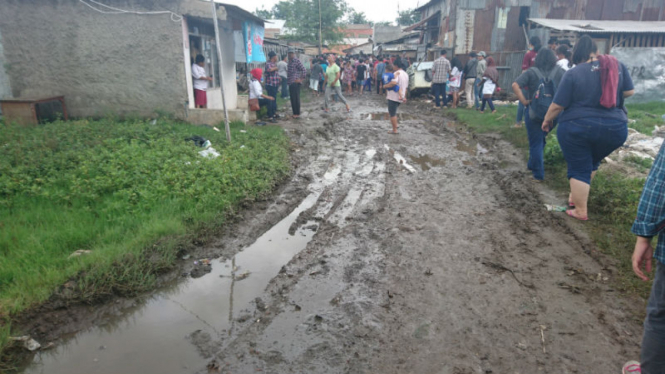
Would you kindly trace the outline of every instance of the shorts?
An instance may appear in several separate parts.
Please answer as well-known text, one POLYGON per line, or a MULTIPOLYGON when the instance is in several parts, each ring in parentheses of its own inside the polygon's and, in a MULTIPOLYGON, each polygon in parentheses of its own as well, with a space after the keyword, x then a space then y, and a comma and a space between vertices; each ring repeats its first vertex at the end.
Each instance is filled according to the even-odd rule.
POLYGON ((362 80, 357 80, 356 83, 358 87, 363 86, 364 81, 362 80))
POLYGON ((194 91, 195 95, 195 106, 198 107, 207 107, 207 95, 206 91, 202 90, 195 89, 194 91))
POLYGON ((397 113, 397 110, 400 105, 400 103, 395 101, 389 100, 388 101, 388 109, 390 117, 396 117, 397 113))
POLYGON ((626 121, 612 118, 586 117, 561 122, 558 127, 557 136, 562 152, 568 166, 568 178, 577 180, 587 184, 591 184, 591 174, 598 169, 602 160, 624 144, 627 138, 628 132, 626 121))
POLYGON ((457 87, 449 87, 449 92, 452 93, 459 92, 459 89, 461 88, 457 87))

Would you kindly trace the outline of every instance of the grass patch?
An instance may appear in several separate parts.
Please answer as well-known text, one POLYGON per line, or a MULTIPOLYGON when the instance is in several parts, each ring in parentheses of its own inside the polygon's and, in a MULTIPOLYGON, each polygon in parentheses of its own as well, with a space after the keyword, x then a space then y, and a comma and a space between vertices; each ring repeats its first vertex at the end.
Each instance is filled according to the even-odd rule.
MULTIPOLYGON (((155 126, 143 121, 81 120, 28 128, 0 123, 0 264, 0 316, 8 321, 11 316, 46 300, 63 284, 75 279, 75 293, 87 300, 110 294, 131 294, 153 288, 158 273, 173 265, 182 238, 223 224, 225 217, 242 203, 264 197, 290 172, 289 140, 279 127, 246 127, 241 123, 231 123, 233 143, 226 142, 224 133, 162 119, 155 126), (197 134, 209 139, 221 155, 214 159, 203 158, 198 153, 201 149, 183 139, 197 134), (69 259, 70 254, 79 249, 90 250, 90 254, 69 259)), ((8 326, 7 322, 0 330, 0 348, 7 346, 8 326)))
POLYGON ((655 126, 662 126, 665 122, 662 118, 662 115, 665 114, 665 103, 659 102, 650 102, 652 103, 626 104, 630 119, 636 121, 633 123, 629 123, 629 127, 633 128, 641 133, 651 136, 655 126))
POLYGON ((635 167, 638 171, 643 173, 649 171, 653 164, 653 160, 649 158, 644 158, 633 155, 631 155, 624 158, 623 161, 635 167))
MULTIPOLYGON (((586 226, 598 249, 616 260, 618 272, 617 281, 621 290, 647 299, 651 284, 640 281, 633 273, 631 259, 635 241, 635 237, 630 231, 637 209, 645 179, 629 177, 607 168, 601 168, 593 182, 589 202, 589 210, 591 219, 586 226)), ((482 114, 474 110, 460 109, 450 110, 460 122, 464 123, 477 133, 498 133, 517 148, 523 150, 525 160, 528 156, 528 141, 525 129, 513 129, 517 107, 512 106, 497 107, 497 114, 482 114)), ((547 185, 565 195, 569 190, 565 161, 554 132, 548 136, 544 154, 547 185)), ((635 123, 628 125, 650 136, 655 125, 662 125, 663 121, 660 117, 665 111, 665 103, 628 104, 629 119, 636 119, 635 123)), ((649 170, 653 161, 630 157, 626 160, 644 171, 649 170)))

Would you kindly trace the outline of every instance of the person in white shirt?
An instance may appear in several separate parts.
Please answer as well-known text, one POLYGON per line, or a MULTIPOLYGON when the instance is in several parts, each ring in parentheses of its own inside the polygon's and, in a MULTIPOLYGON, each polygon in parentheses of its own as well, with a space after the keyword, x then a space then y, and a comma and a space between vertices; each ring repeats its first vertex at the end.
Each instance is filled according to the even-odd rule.
POLYGON ((206 90, 208 87, 208 82, 213 80, 212 78, 207 76, 204 68, 205 64, 205 57, 200 54, 196 56, 195 62, 192 66, 193 85, 194 89, 195 99, 195 108, 206 108, 207 104, 207 99, 206 90))
POLYGON ((572 52, 567 45, 563 44, 557 47, 556 52, 557 57, 558 61, 557 60, 557 65, 564 69, 566 71, 573 67, 570 63, 570 61, 572 58, 572 52))
MULTIPOLYGON (((252 79, 249 85, 249 100, 258 99, 259 104, 261 107, 269 105, 270 102, 275 100, 275 98, 267 95, 263 94, 263 89, 260 82, 263 72, 261 68, 255 68, 249 73, 252 75, 252 79)), ((268 119, 272 123, 278 122, 273 118, 268 119)), ((259 124, 259 122, 256 123, 259 124)))

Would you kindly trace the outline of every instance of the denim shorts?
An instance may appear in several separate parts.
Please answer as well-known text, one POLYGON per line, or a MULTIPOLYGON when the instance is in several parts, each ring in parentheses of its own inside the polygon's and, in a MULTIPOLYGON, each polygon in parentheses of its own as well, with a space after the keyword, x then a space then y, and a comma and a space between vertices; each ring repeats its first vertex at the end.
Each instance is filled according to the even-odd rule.
POLYGON ((627 138, 627 122, 620 120, 608 118, 590 117, 592 118, 580 118, 559 123, 557 137, 568 167, 568 177, 590 184, 592 172, 597 170, 602 160, 624 144, 627 138))

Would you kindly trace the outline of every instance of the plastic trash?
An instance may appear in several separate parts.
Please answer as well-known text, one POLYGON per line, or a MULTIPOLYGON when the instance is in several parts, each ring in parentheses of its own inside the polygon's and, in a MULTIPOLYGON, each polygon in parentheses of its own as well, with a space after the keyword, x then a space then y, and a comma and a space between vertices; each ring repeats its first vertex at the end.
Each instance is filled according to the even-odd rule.
POLYGON ((220 153, 215 150, 214 148, 210 147, 202 151, 198 152, 201 156, 211 159, 212 159, 216 158, 220 156, 220 153))
POLYGON ((76 250, 76 251, 69 255, 68 258, 69 259, 76 257, 78 257, 82 255, 89 254, 93 251, 90 250, 76 250))
POLYGON ((11 337, 10 339, 14 341, 19 341, 23 342, 23 347, 28 350, 30 351, 34 351, 40 348, 41 346, 37 341, 33 339, 29 336, 21 336, 19 337, 11 337))
POLYGON ((562 206, 558 206, 549 204, 545 204, 545 206, 548 211, 560 212, 564 212, 568 209, 566 207, 562 206))
POLYGON ((208 148, 211 147, 211 142, 208 140, 206 140, 203 145, 202 147, 204 148, 208 148))

